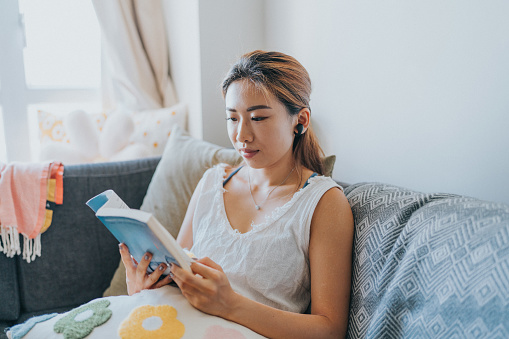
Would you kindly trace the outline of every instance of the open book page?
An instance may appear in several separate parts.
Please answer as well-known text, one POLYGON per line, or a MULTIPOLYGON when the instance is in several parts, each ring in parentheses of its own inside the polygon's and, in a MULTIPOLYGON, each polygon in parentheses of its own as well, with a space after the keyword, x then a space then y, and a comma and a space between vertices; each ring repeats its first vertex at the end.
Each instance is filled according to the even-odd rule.
POLYGON ((101 207, 104 208, 114 208, 125 209, 129 209, 129 208, 125 202, 113 191, 108 189, 107 193, 108 201, 101 207))
POLYGON ((96 214, 100 208, 109 208, 130 209, 119 196, 112 190, 107 190, 97 195, 86 202, 87 206, 88 205, 96 214))

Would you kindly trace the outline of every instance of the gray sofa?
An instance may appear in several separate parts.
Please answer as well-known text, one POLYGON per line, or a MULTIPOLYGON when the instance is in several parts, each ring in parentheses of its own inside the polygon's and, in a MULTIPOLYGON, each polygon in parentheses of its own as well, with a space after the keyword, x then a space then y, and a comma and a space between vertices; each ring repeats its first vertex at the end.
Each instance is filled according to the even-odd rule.
MULTIPOLYGON (((358 183, 346 187, 345 192, 351 205, 355 220, 352 289, 348 337, 353 338, 435 338, 440 337, 509 338, 509 206, 450 194, 428 194, 381 183, 358 183)), ((0 253, 0 338, 5 337, 2 329, 25 320, 32 316, 52 312, 64 312, 100 296, 108 286, 119 262, 117 242, 84 203, 91 197, 107 189, 113 189, 133 208, 140 207, 159 158, 151 158, 135 161, 66 166, 64 176, 64 204, 55 208, 52 226, 41 236, 42 255, 29 265, 18 257, 8 258, 0 253)))

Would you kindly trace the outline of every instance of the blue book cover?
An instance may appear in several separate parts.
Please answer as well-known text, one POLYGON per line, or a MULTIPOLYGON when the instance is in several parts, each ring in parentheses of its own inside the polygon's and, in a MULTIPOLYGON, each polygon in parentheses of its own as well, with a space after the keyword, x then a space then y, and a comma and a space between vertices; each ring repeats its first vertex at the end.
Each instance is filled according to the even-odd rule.
MULTIPOLYGON (((112 190, 108 190, 90 199, 86 204, 96 213, 98 218, 116 238, 120 242, 126 244, 133 258, 139 263, 146 252, 152 253, 152 259, 147 270, 148 273, 154 272, 161 263, 173 263, 191 272, 190 266, 192 259, 185 250, 181 248, 171 234, 149 213, 140 210, 130 209, 112 190)), ((169 274, 169 268, 162 274, 165 275, 169 274)))

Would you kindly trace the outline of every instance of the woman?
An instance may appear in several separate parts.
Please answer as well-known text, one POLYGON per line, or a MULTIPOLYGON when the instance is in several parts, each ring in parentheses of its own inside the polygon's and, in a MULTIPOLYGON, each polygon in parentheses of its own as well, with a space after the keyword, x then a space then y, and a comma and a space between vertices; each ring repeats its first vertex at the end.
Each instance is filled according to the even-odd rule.
POLYGON ((243 164, 237 168, 220 165, 208 170, 204 175, 194 193, 177 240, 181 246, 189 248, 199 259, 191 265, 194 275, 172 264, 172 278, 159 280, 165 266, 149 275, 145 272, 151 257, 149 252, 138 265, 133 263, 125 246, 120 251, 126 268, 129 294, 136 293, 143 289, 156 288, 169 283, 173 279, 191 304, 201 311, 239 323, 267 337, 326 337, 337 338, 345 335, 348 319, 351 271, 351 255, 353 235, 353 218, 348 202, 341 189, 332 179, 323 176, 322 151, 311 129, 309 100, 311 85, 308 73, 298 61, 287 55, 275 52, 254 51, 243 56, 232 68, 223 82, 222 88, 225 101, 228 133, 233 146, 244 158, 243 164), (311 301, 310 314, 303 314, 311 301))

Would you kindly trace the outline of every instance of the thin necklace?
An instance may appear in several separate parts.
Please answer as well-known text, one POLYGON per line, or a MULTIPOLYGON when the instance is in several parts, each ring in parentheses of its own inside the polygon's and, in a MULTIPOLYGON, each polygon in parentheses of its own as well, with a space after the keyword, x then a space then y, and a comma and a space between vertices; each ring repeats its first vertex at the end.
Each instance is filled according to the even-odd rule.
POLYGON ((295 169, 295 165, 283 181, 278 185, 271 190, 270 191, 264 200, 259 204, 257 204, 254 198, 251 187, 250 176, 250 169, 248 166, 248 183, 251 197, 256 209, 256 210, 260 210, 262 205, 266 202, 272 192, 277 188, 284 184, 289 177, 293 172, 295 169))

